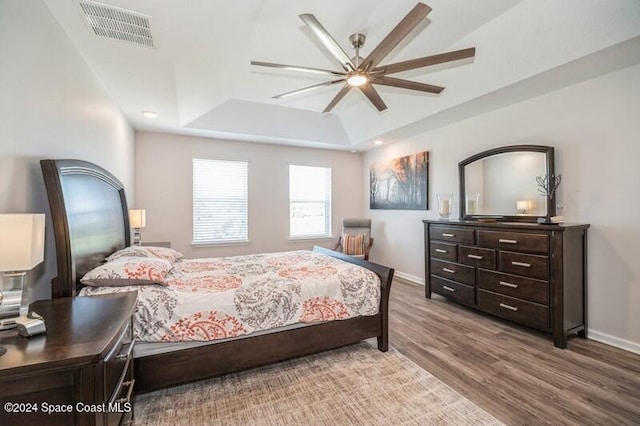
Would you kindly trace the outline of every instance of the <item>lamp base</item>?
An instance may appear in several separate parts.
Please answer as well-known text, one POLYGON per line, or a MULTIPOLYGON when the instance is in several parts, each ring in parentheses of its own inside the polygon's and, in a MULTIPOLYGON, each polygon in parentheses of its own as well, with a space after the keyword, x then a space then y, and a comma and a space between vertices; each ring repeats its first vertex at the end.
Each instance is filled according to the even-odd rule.
POLYGON ((141 228, 133 228, 133 238, 132 245, 142 246, 141 245, 141 228))
POLYGON ((14 329, 17 325, 15 319, 16 318, 11 318, 7 319, 0 319, 0 331, 5 330, 14 329))

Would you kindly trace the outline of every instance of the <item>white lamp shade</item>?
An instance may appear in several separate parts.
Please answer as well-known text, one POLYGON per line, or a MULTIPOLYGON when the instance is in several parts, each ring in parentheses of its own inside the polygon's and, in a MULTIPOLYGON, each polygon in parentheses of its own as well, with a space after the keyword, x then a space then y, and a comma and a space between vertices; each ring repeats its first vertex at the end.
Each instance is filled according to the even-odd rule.
POLYGON ((144 228, 146 225, 146 211, 143 209, 129 209, 129 216, 130 226, 133 228, 144 228))
POLYGON ((529 207, 529 201, 525 200, 521 201, 517 201, 516 203, 516 206, 517 210, 527 210, 529 207))
POLYGON ((19 271, 26 271, 30 270, 43 261, 44 251, 45 219, 45 214, 0 214, 0 272, 19 271))

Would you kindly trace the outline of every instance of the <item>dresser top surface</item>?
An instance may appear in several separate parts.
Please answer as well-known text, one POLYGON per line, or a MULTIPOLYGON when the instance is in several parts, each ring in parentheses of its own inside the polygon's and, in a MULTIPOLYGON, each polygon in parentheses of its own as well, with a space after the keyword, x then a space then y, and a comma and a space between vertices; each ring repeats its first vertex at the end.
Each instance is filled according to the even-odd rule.
POLYGON ((0 345, 8 351, 0 357, 0 375, 15 373, 16 369, 31 368, 47 368, 72 364, 90 363, 103 356, 110 350, 119 337, 119 333, 132 316, 137 295, 136 291, 102 296, 66 298, 38 301, 30 307, 44 318, 47 329, 46 333, 29 338, 20 337, 16 329, 0 332, 0 345))
POLYGON ((581 228, 586 229, 590 227, 590 224, 572 223, 550 224, 542 224, 527 222, 504 222, 500 221, 490 222, 476 221, 454 220, 430 220, 426 219, 422 222, 426 224, 449 226, 468 226, 500 229, 504 228, 526 230, 563 231, 567 229, 572 229, 581 228))

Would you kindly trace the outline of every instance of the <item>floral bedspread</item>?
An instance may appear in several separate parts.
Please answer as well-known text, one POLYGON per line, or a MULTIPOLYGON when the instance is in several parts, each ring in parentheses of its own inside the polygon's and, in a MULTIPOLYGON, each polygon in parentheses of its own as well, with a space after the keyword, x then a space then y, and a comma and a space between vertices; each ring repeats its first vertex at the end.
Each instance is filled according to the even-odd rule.
POLYGON ((138 340, 149 342, 206 341, 233 337, 292 324, 339 320, 360 316, 370 316, 378 313, 380 298, 380 280, 372 271, 322 254, 307 251, 286 252, 218 258, 184 259, 175 262, 173 268, 166 277, 167 286, 151 285, 116 287, 83 287, 80 295, 91 295, 138 290, 137 308, 134 316, 134 327, 138 340))

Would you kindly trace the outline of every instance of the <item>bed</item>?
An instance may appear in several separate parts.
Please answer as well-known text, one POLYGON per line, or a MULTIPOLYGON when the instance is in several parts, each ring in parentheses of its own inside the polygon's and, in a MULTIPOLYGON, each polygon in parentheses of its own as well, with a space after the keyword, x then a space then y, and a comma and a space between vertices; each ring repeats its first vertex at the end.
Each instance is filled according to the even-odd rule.
MULTIPOLYGON (((268 364, 291 358, 323 351, 376 337, 379 351, 388 351, 388 300, 394 269, 347 256, 321 247, 313 247, 314 256, 328 256, 334 261, 360 266, 374 273, 379 280, 379 305, 376 311, 365 315, 331 321, 299 323, 212 341, 186 343, 181 345, 159 344, 148 350, 136 352, 134 366, 136 392, 141 393, 268 364)), ((52 281, 52 297, 77 297, 84 287, 80 280, 86 273, 103 263, 106 257, 130 245, 130 231, 126 199, 122 183, 112 174, 95 164, 78 160, 40 160, 51 211, 57 259, 58 275, 52 281)))

